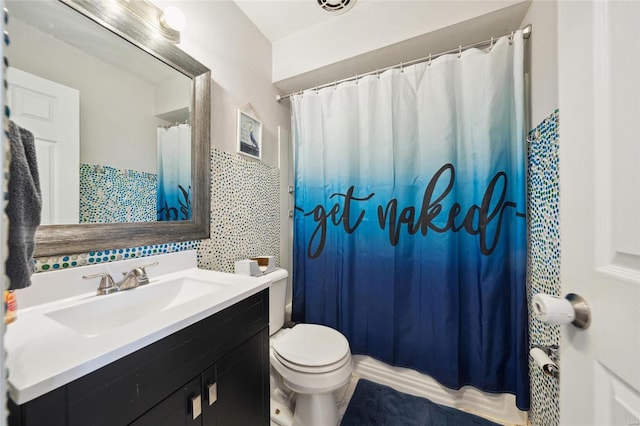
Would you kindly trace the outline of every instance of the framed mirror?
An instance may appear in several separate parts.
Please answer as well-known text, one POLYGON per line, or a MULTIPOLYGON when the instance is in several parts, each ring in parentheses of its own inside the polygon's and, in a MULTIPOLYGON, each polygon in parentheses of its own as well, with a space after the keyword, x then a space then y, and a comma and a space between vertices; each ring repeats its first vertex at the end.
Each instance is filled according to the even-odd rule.
POLYGON ((5 0, 11 16, 12 48, 9 52, 9 100, 12 121, 26 128, 32 127, 43 141, 37 155, 44 201, 43 222, 36 234, 35 257, 51 256, 209 238, 210 229, 210 70, 176 46, 179 33, 160 24, 160 10, 146 1, 49 0, 36 3, 17 0, 5 0), (45 133, 49 117, 67 117, 49 137, 45 133), (175 187, 176 207, 167 201, 164 188, 175 187), (58 148, 55 138, 78 141, 72 147, 58 148), (55 94, 29 91, 41 83, 55 94), (57 95, 58 86, 69 89, 67 95, 57 95), (168 163, 179 156, 181 164, 168 163), (177 174, 182 180, 179 185, 175 184, 177 174), (67 181, 64 173, 74 175, 67 181))

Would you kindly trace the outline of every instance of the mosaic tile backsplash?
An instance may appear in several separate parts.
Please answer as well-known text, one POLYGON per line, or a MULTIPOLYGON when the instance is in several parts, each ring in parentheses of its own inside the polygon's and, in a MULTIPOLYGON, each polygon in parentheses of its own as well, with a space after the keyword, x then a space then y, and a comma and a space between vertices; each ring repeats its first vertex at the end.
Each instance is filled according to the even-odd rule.
MULTIPOLYGON (((559 221, 559 158, 558 154, 559 142, 558 138, 559 114, 557 110, 529 133, 528 156, 528 177, 527 181, 529 237, 527 279, 529 307, 533 294, 542 293, 560 296, 560 244, 559 221)), ((535 426, 554 426, 559 424, 559 387, 558 380, 544 374, 530 358, 531 407, 529 413, 529 422, 535 426)), ((530 346, 539 345, 544 346, 559 345, 560 337, 559 326, 544 323, 529 315, 530 346)))
POLYGON ((188 241, 165 244, 99 251, 77 254, 61 256, 45 257, 35 259, 36 267, 36 272, 44 272, 74 267, 115 261, 169 253, 187 250, 198 249, 200 241, 188 241))
MULTIPOLYGON (((279 170, 256 161, 213 149, 211 156, 211 238, 206 240, 174 243, 99 251, 70 255, 40 258, 35 259, 36 272, 41 272, 90 264, 101 263, 194 249, 198 250, 198 267, 228 272, 233 272, 235 261, 257 255, 268 255, 275 256, 278 266, 280 249, 279 232, 279 170)), ((155 215, 155 197, 152 211, 155 215)))
POLYGON ((110 166, 86 164, 82 163, 80 167, 80 223, 111 223, 156 221, 157 217, 156 208, 157 188, 158 184, 156 174, 131 170, 118 169, 110 166))

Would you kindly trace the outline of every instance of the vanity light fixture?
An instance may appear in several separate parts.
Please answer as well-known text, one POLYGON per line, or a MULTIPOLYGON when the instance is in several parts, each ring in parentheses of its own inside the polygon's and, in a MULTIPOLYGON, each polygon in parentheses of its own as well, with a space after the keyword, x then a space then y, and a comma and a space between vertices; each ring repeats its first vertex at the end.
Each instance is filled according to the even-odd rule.
POLYGON ((99 9, 119 20, 121 16, 135 16, 141 26, 138 30, 143 32, 147 32, 155 35, 175 44, 180 43, 180 30, 184 29, 186 25, 186 21, 183 13, 176 6, 168 6, 163 10, 154 4, 149 0, 120 0, 104 1, 74 0, 60 0, 60 1, 73 7, 77 6, 79 10, 89 10, 99 9))
POLYGON ((172 6, 167 6, 164 10, 160 17, 160 21, 161 25, 168 29, 171 29, 179 32, 184 30, 186 26, 186 20, 184 15, 178 7, 172 6))

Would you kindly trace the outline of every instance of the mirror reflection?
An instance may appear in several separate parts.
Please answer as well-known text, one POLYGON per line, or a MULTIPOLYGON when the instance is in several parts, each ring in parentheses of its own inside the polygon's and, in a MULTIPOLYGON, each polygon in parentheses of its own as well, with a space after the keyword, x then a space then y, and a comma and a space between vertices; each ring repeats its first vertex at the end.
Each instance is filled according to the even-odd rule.
POLYGON ((191 79, 61 3, 57 2, 28 2, 8 0, 7 4, 12 13, 8 101, 12 120, 35 134, 43 200, 42 224, 110 223, 119 222, 150 222, 160 220, 191 220, 191 214, 191 79))

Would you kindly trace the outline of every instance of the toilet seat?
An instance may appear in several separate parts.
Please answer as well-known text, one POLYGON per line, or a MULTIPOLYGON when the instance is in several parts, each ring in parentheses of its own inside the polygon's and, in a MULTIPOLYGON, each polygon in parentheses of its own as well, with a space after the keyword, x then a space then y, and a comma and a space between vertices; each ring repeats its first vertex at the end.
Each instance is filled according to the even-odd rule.
POLYGON ((349 363, 351 358, 348 341, 342 334, 335 330, 325 326, 314 324, 298 324, 286 333, 273 340, 272 347, 274 356, 286 367, 298 372, 320 374, 336 370, 349 363))
POLYGON ((278 361, 288 368, 294 371, 305 373, 316 374, 320 374, 330 372, 338 369, 350 362, 351 356, 348 354, 338 361, 324 366, 308 366, 294 363, 284 358, 280 355, 274 350, 274 355, 278 361))

